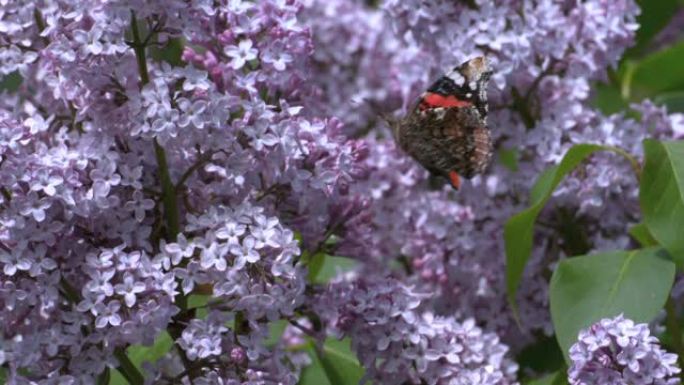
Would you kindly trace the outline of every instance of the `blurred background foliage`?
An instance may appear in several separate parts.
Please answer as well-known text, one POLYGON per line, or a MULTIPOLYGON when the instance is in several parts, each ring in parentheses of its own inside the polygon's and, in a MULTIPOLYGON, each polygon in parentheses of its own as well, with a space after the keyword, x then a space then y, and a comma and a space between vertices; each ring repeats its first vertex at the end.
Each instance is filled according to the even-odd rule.
POLYGON ((637 32, 635 45, 625 53, 618 67, 610 71, 609 78, 605 83, 596 84, 594 102, 604 113, 614 113, 629 109, 629 104, 646 99, 668 107, 669 112, 684 112, 684 0, 638 0, 642 12, 638 18, 639 28, 637 32))

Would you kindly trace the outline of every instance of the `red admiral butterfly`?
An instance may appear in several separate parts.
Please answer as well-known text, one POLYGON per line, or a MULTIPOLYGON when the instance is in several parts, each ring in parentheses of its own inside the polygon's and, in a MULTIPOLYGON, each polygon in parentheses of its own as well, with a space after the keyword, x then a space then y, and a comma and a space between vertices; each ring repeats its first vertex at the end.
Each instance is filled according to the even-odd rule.
POLYGON ((491 73, 486 58, 476 57, 456 67, 433 83, 419 98, 415 106, 409 114, 392 125, 395 139, 402 150, 414 158, 433 175, 447 178, 455 189, 459 189, 462 177, 469 179, 485 170, 489 163, 492 155, 492 144, 489 130, 486 123, 488 109, 486 89, 491 73))

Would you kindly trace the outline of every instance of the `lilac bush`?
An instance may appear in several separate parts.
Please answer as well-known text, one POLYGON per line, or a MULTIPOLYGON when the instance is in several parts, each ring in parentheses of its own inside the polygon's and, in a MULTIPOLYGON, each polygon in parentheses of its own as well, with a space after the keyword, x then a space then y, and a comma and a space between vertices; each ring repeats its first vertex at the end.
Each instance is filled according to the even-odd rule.
POLYGON ((606 318, 581 331, 577 342, 570 348, 570 357, 573 362, 572 367, 568 370, 570 385, 613 384, 663 384, 679 384, 680 380, 675 376, 681 371, 677 364, 677 355, 665 352, 659 345, 658 339, 651 335, 647 324, 637 324, 621 315, 611 319, 606 318))
MULTIPOLYGON (((595 157, 557 189, 553 207, 549 208, 519 295, 522 328, 517 326, 506 302, 502 226, 511 215, 525 207, 534 178, 577 143, 613 144, 638 157, 645 137, 678 138, 684 135, 684 118, 646 100, 632 106, 641 116, 602 113, 590 103, 592 82, 605 80, 634 39, 638 9, 634 1, 479 1, 244 0, 102 1, 43 0, 36 2, 0 2, 0 75, 21 76, 19 88, 2 92, 0 108, 0 360, 10 384, 93 384, 105 380, 109 369, 117 368, 130 384, 296 384, 311 361, 302 349, 312 338, 319 346, 326 337, 348 338, 368 381, 380 384, 516 384, 519 378, 513 355, 541 334, 554 333, 547 311, 547 274, 558 259, 579 252, 627 245, 626 227, 637 221, 637 183, 628 162, 610 154, 595 157), (444 186, 430 186, 426 171, 397 149, 380 115, 403 115, 436 75, 475 55, 486 55, 494 69, 489 120, 497 149, 514 153, 516 170, 499 161, 457 193, 444 186), (325 285, 312 279, 316 257, 336 254, 356 260, 356 272, 325 285), (135 368, 125 353, 130 346, 151 345, 168 334, 174 345, 160 360, 135 368), (569 211, 590 230, 583 251, 559 238, 558 213, 569 211), (272 334, 277 320, 302 326, 298 333, 272 334)), ((645 371, 633 365, 633 375, 650 375, 645 371)))

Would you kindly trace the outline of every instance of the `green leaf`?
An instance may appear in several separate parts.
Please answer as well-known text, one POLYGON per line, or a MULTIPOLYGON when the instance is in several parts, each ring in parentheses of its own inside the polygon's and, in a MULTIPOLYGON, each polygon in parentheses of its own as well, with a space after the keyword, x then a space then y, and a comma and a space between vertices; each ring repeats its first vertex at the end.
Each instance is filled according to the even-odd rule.
POLYGON ((555 176, 558 170, 559 165, 555 165, 550 167, 542 172, 537 179, 534 184, 530 191, 530 202, 541 202, 547 194, 548 190, 552 190, 556 187, 553 185, 555 176))
POLYGON ((312 363, 308 366, 303 369, 299 380, 298 385, 331 385, 321 364, 319 360, 315 356, 315 354, 309 353, 312 358, 312 363))
POLYGON ((591 103, 598 108, 603 113, 608 115, 620 112, 628 108, 630 104, 622 97, 621 90, 617 87, 606 84, 596 84, 594 87, 595 93, 591 103))
POLYGON ((150 56, 156 61, 163 61, 173 66, 182 66, 183 63, 182 58, 181 59, 184 46, 182 39, 173 38, 175 39, 171 39, 162 47, 153 46, 150 51, 150 56))
POLYGON ((562 370, 557 372, 549 374, 541 378, 533 380, 529 382, 523 382, 524 385, 567 385, 567 376, 566 371, 562 370))
POLYGON ((662 142, 654 140, 644 140, 645 162, 641 178, 639 199, 645 223, 653 237, 661 245, 666 248, 680 268, 684 267, 684 237, 682 233, 684 226, 684 141, 672 142, 662 142))
POLYGON ((669 112, 684 112, 684 91, 677 91, 673 92, 664 93, 659 95, 654 98, 654 103, 666 106, 669 112))
POLYGON ((337 341, 339 340, 330 340, 325 343, 322 354, 318 357, 322 365, 331 384, 340 385, 346 384, 353 385, 358 384, 364 373, 363 369, 360 365, 357 358, 351 351, 349 340, 337 341))
POLYGON ((498 151, 498 156, 499 162, 513 172, 517 172, 519 168, 518 163, 518 151, 515 149, 503 149, 503 148, 498 151))
POLYGON ((211 295, 205 294, 190 294, 187 301, 187 305, 189 309, 195 309, 196 318, 205 319, 208 314, 207 305, 212 297, 211 295))
POLYGON ((641 14, 636 18, 640 28, 637 30, 635 47, 629 50, 627 54, 635 53, 640 51, 647 47, 655 35, 665 27, 676 13, 679 6, 676 0, 639 0, 638 3, 641 9, 641 14))
POLYGON ((110 371, 110 380, 109 385, 129 385, 128 381, 127 381, 118 369, 110 371))
POLYGON ((282 336, 283 332, 284 332, 288 325, 288 320, 282 320, 272 321, 274 322, 269 323, 269 337, 265 340, 265 345, 269 347, 276 345, 280 340, 282 336))
POLYGON ((571 258, 561 261, 553 274, 550 284, 550 305, 552 319, 557 339, 566 360, 569 364, 568 351, 572 344, 576 341, 579 331, 606 317, 614 317, 622 313, 636 322, 650 322, 664 305, 674 281, 675 265, 667 259, 665 251, 661 248, 649 248, 632 251, 618 251, 571 258))
POLYGON ((325 253, 319 252, 308 259, 307 267, 308 269, 308 281, 313 282, 315 281, 327 258, 325 253))
POLYGON ((4 385, 7 381, 7 375, 6 370, 4 367, 0 367, 0 384, 4 385))
MULTIPOLYGON (((147 346, 139 345, 130 346, 126 351, 127 355, 132 363, 136 366, 141 373, 143 373, 141 364, 144 362, 155 362, 169 352, 173 345, 173 341, 170 335, 165 330, 157 336, 153 345, 148 347, 147 346)), ((111 372, 111 378, 110 385, 128 385, 128 381, 116 370, 111 372)))
POLYGON ((314 281, 316 283, 325 284, 342 272, 346 272, 355 269, 358 263, 357 261, 349 258, 327 255, 326 256, 323 263, 314 281))
POLYGON ((563 355, 558 345, 556 338, 552 336, 542 336, 538 338, 535 338, 535 342, 527 346, 517 354, 515 361, 517 362, 520 368, 519 373, 525 373, 531 372, 534 373, 541 373, 554 372, 565 366, 563 355))
POLYGON ((17 91, 21 85, 23 81, 23 77, 18 73, 20 72, 16 71, 6 75, 0 79, 0 92, 4 91, 13 92, 17 91))
POLYGON ((128 348, 127 351, 129 357, 134 364, 140 368, 140 364, 145 361, 154 362, 169 352, 173 345, 173 341, 170 335, 165 331, 164 331, 158 335, 153 345, 148 347, 141 345, 135 345, 128 348))
POLYGON ((97 377, 97 385, 107 385, 110 383, 111 375, 111 371, 109 367, 106 367, 104 371, 97 377))
POLYGON ((653 237, 644 223, 638 223, 630 228, 628 231, 629 235, 637 241, 642 247, 657 246, 658 243, 653 237))
POLYGON ((360 365, 357 358, 351 350, 349 338, 341 341, 333 339, 327 339, 321 351, 317 351, 312 341, 308 350, 312 358, 313 362, 311 366, 306 368, 303 373, 299 383, 301 385, 357 385, 364 374, 364 370, 360 365))
POLYGON ((187 307, 190 309, 202 308, 206 306, 211 298, 211 295, 205 294, 193 294, 191 293, 188 297, 187 303, 187 307))
POLYGON ((638 100, 642 98, 652 97, 665 91, 681 89, 684 84, 684 71, 681 70, 681 66, 684 61, 684 40, 663 50, 653 53, 635 64, 634 71, 631 77, 631 88, 630 95, 638 100))
POLYGON ((550 197, 553 191, 566 175, 575 169, 582 161, 595 152, 603 150, 615 152, 627 157, 630 156, 623 151, 613 147, 588 144, 578 144, 569 149, 559 164, 543 172, 539 177, 531 191, 531 206, 510 218, 504 226, 504 234, 506 257, 507 296, 514 313, 517 317, 517 306, 515 302, 515 296, 527 262, 532 249, 534 226, 537 217, 550 197))

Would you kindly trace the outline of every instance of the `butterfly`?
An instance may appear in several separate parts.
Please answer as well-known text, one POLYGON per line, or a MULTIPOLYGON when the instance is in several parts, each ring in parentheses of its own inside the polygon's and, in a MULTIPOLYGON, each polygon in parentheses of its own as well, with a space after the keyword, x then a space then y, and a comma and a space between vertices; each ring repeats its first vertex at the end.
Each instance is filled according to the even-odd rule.
POLYGON ((413 108, 401 119, 395 121, 391 124, 394 137, 400 148, 417 161, 433 175, 446 178, 457 191, 461 185, 461 177, 469 179, 485 170, 489 164, 492 156, 492 142, 489 128, 486 124, 488 108, 486 88, 492 73, 486 57, 476 57, 461 64, 442 76, 420 95, 413 108))

